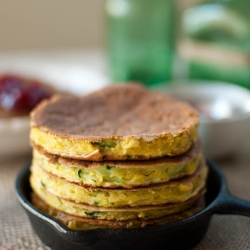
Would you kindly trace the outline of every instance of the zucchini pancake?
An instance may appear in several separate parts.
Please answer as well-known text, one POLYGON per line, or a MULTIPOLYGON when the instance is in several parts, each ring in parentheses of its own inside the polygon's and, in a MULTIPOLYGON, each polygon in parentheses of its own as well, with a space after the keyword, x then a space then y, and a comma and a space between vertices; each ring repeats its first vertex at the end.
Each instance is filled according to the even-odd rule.
POLYGON ((108 160, 134 160, 156 158, 162 157, 167 155, 171 156, 175 156, 186 152, 197 139, 199 118, 196 111, 186 103, 178 101, 161 93, 151 92, 139 85, 133 84, 119 85, 108 87, 83 97, 56 95, 47 101, 43 101, 31 114, 31 132, 30 137, 32 144, 42 147, 46 151, 52 154, 63 156, 68 158, 95 161, 108 160))
POLYGON ((31 126, 30 139, 33 150, 33 158, 31 169, 30 183, 32 188, 32 202, 38 209, 67 227, 78 230, 88 230, 96 228, 135 228, 170 223, 188 217, 201 210, 204 206, 204 195, 208 170, 201 151, 198 136, 199 118, 195 109, 186 103, 156 92, 151 92, 138 84, 121 84, 107 87, 86 96, 57 95, 48 100, 42 102, 31 112, 31 126))
POLYGON ((33 154, 35 162, 38 166, 47 172, 71 182, 94 187, 122 187, 129 188, 139 186, 144 186, 153 184, 162 183, 184 176, 193 174, 196 171, 198 164, 202 157, 199 143, 195 143, 188 151, 182 155, 174 157, 165 157, 157 159, 142 161, 101 161, 95 162, 78 160, 74 160, 50 154, 40 149, 34 149, 33 154))

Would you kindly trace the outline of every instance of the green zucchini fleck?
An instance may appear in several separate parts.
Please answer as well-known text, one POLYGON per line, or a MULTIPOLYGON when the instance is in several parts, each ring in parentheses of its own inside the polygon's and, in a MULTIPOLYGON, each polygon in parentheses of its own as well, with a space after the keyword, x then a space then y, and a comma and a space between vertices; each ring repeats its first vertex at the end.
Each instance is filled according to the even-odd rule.
POLYGON ((106 169, 110 170, 112 167, 113 166, 106 165, 106 169))
POLYGON ((103 141, 101 142, 92 142, 92 145, 96 146, 105 147, 113 148, 116 147, 116 143, 112 141, 103 141))
POLYGON ((82 170, 78 170, 78 177, 80 178, 84 178, 84 172, 82 170))
POLYGON ((102 212, 91 212, 87 213, 89 212, 83 212, 88 216, 95 216, 101 213, 102 212))

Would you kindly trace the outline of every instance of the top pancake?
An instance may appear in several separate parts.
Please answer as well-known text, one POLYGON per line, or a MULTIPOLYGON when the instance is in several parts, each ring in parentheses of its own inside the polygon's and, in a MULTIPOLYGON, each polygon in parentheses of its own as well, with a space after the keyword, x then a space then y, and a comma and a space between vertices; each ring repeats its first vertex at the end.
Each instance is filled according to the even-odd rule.
POLYGON ((31 115, 31 141, 51 153, 76 159, 98 160, 109 159, 115 160, 134 159, 145 159, 161 157, 165 155, 178 155, 188 150, 191 145, 197 138, 197 131, 199 120, 197 113, 190 105, 184 103, 160 93, 154 93, 137 84, 127 84, 125 85, 115 85, 104 88, 89 95, 78 97, 70 95, 56 95, 49 100, 45 100, 34 109, 31 115), (69 140, 74 144, 66 145, 58 145, 58 141, 63 139, 69 140), (156 152, 147 152, 143 153, 139 148, 150 148, 156 152), (85 145, 75 145, 80 142, 85 143, 85 145), (48 143, 48 139, 52 139, 53 136, 53 142, 48 143), (75 150, 70 150, 73 146, 75 150), (132 147, 134 152, 131 151, 132 147))
POLYGON ((97 141, 104 138, 109 138, 116 139, 122 137, 156 135, 172 132, 174 133, 186 130, 191 126, 198 123, 198 119, 196 111, 188 105, 166 96, 160 93, 153 93, 148 91, 140 85, 132 84, 120 85, 108 87, 84 97, 66 96, 56 96, 49 101, 45 101, 32 113, 32 126, 36 126, 43 127, 43 129, 64 137, 73 137, 93 141, 97 141))

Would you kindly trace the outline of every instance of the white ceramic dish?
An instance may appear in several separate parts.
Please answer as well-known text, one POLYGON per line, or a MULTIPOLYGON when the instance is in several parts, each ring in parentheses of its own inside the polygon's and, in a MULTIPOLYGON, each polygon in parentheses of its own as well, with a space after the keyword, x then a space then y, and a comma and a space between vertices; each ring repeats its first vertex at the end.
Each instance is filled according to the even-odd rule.
POLYGON ((17 117, 19 118, 1 119, 0 120, 0 158, 8 158, 12 156, 18 156, 25 155, 31 152, 31 148, 29 144, 29 117, 17 117))
POLYGON ((200 80, 198 81, 189 82, 185 81, 173 82, 169 85, 158 87, 161 90, 182 100, 189 102, 195 106, 199 106, 201 119, 200 128, 200 133, 202 142, 202 146, 206 156, 214 158, 222 157, 237 153, 242 147, 248 139, 250 134, 250 93, 247 89, 234 85, 225 83, 200 80))

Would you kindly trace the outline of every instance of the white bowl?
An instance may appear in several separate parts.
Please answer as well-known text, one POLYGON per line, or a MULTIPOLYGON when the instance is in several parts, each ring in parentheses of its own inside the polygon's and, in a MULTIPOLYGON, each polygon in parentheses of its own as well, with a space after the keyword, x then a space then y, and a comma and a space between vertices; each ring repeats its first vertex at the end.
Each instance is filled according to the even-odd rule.
POLYGON ((26 155, 31 152, 31 148, 29 144, 29 116, 24 116, 26 117, 4 118, 0 119, 0 157, 1 159, 19 156, 26 155))
POLYGON ((223 157, 237 153, 243 148, 240 146, 244 145, 246 140, 248 140, 250 133, 250 93, 247 89, 234 85, 226 83, 198 80, 200 81, 184 82, 175 82, 160 88, 165 92, 181 100, 189 102, 200 109, 200 115, 201 119, 200 126, 200 134, 203 150, 206 156, 214 158, 215 157, 223 157))

